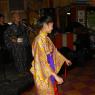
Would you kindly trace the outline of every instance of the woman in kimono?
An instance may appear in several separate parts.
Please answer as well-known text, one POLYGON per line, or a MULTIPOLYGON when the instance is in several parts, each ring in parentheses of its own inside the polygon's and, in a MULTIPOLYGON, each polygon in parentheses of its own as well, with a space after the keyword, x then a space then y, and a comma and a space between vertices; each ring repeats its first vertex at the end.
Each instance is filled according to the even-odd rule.
POLYGON ((35 95, 59 95, 58 92, 56 85, 58 84, 62 84, 63 83, 63 79, 59 76, 57 74, 61 68, 61 67, 64 63, 65 61, 67 65, 70 65, 71 63, 71 61, 66 58, 58 52, 58 51, 55 47, 53 43, 48 36, 49 32, 50 34, 53 28, 53 22, 51 18, 52 17, 46 16, 44 16, 40 18, 37 22, 37 28, 39 33, 37 37, 35 39, 32 44, 32 52, 34 59, 32 63, 32 66, 30 70, 32 72, 34 79, 35 84, 37 91, 36 90, 37 94, 35 95))

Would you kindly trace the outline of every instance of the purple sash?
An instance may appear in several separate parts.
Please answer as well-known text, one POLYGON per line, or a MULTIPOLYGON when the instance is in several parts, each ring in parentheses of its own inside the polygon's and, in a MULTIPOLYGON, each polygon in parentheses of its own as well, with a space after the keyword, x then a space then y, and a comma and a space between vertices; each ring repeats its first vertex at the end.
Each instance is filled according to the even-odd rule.
MULTIPOLYGON (((48 62, 50 65, 50 67, 53 68, 51 69, 55 71, 54 61, 52 55, 53 54, 48 54, 47 57, 48 62)), ((51 74, 50 78, 53 84, 54 84, 55 80, 55 79, 51 74)))

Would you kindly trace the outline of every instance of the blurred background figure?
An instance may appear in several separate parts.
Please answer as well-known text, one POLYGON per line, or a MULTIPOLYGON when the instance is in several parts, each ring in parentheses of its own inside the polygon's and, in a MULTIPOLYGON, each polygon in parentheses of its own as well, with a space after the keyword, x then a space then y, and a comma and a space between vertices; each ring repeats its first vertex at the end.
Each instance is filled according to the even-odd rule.
POLYGON ((19 13, 20 12, 13 12, 11 15, 12 23, 5 33, 5 42, 8 49, 10 51, 12 60, 11 60, 14 64, 16 68, 16 71, 20 73, 22 72, 26 72, 27 71, 29 66, 30 66, 31 60, 31 46, 29 42, 29 38, 27 33, 27 29, 21 22, 21 17, 19 13))

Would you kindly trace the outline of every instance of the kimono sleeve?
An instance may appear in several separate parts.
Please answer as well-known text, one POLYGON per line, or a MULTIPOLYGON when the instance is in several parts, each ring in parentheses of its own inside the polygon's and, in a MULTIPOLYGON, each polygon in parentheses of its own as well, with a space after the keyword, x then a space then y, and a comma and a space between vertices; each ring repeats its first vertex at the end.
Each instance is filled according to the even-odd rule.
POLYGON ((44 44, 40 41, 36 43, 36 48, 35 46, 36 49, 34 53, 34 63, 38 64, 38 68, 40 72, 42 73, 40 74, 46 78, 49 78, 51 75, 53 71, 50 66, 47 59, 47 54, 45 50, 44 44), (39 69, 39 68, 40 68, 41 69, 39 69))
POLYGON ((63 56, 57 49, 57 48, 54 47, 54 51, 53 55, 55 66, 55 70, 57 74, 60 70, 65 61, 64 57, 63 56))

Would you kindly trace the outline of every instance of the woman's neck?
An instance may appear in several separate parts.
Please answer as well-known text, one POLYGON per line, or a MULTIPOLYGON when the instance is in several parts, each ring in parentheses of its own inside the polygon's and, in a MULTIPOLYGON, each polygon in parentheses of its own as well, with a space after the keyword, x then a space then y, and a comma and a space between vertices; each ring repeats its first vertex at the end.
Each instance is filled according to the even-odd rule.
POLYGON ((45 31, 47 30, 42 29, 40 32, 41 35, 46 36, 49 34, 45 31))

